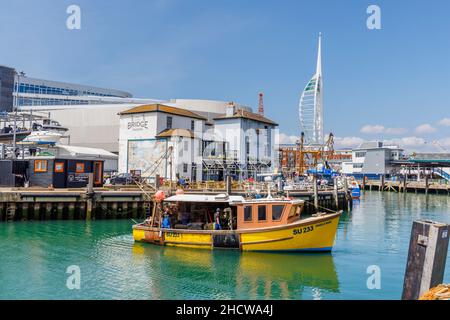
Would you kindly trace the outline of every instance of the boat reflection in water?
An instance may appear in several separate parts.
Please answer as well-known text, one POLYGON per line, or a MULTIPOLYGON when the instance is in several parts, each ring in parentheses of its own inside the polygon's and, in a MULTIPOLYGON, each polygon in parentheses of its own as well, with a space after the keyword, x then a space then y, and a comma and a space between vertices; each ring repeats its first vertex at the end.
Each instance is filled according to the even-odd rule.
POLYGON ((171 297, 171 299, 319 299, 322 291, 330 293, 339 293, 339 281, 331 253, 297 255, 295 254, 246 252, 242 253, 229 250, 210 251, 193 249, 147 246, 140 243, 135 243, 133 249, 134 263, 138 262, 146 264, 149 287, 151 297, 171 297))

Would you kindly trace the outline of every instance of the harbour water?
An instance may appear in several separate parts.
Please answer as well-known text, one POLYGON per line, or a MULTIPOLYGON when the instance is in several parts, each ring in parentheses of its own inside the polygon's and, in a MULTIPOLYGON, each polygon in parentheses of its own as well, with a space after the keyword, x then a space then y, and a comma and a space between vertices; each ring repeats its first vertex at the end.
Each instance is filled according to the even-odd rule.
MULTIPOLYGON (((352 212, 345 212, 341 219, 333 252, 328 254, 300 254, 244 253, 229 251, 211 251, 174 248, 162 248, 146 244, 134 244, 131 234, 132 221, 114 220, 86 222, 80 221, 59 221, 0 223, 0 299, 400 299, 412 221, 419 219, 433 220, 450 223, 450 197, 439 195, 407 194, 367 191, 362 194, 362 200, 355 204, 352 212), (81 289, 69 290, 66 285, 68 266, 79 266, 81 273, 81 289), (367 267, 376 265, 381 270, 381 289, 371 289, 367 288, 367 267)), ((448 257, 444 282, 450 282, 450 257, 448 257)))

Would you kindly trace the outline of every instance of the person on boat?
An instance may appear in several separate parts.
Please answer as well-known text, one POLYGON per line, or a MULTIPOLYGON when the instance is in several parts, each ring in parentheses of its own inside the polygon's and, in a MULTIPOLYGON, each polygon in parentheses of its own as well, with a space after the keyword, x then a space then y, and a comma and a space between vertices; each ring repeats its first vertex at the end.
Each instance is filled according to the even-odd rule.
POLYGON ((184 188, 186 185, 186 180, 182 177, 180 177, 179 180, 179 182, 178 182, 181 187, 184 188))
POLYGON ((220 221, 220 209, 218 208, 217 207, 216 212, 214 216, 215 222, 214 229, 217 230, 222 230, 222 227, 220 221))
POLYGON ((171 229, 170 214, 170 210, 168 206, 166 205, 164 208, 162 224, 161 225, 162 228, 171 229))

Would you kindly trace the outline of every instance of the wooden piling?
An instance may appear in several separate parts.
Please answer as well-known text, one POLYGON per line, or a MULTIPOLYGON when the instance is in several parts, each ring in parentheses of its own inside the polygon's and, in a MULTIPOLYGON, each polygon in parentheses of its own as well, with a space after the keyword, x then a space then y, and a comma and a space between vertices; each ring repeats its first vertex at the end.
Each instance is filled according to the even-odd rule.
POLYGON ((89 173, 87 189, 86 211, 86 220, 91 220, 92 218, 92 213, 94 206, 94 191, 93 187, 94 183, 94 177, 93 173, 89 173))
POLYGON ((75 215, 75 203, 72 203, 72 202, 68 204, 68 218, 69 220, 73 220, 75 215))
POLYGON ((402 192, 407 192, 407 173, 405 173, 403 177, 403 185, 402 192))
POLYGON ((318 190, 317 181, 317 177, 315 176, 313 176, 313 181, 314 199, 314 207, 317 212, 319 208, 318 190))
POLYGON ((131 212, 131 217, 135 219, 138 218, 138 203, 136 202, 132 202, 131 207, 132 207, 131 212))
POLYGON ((380 186, 379 191, 383 191, 384 189, 385 181, 385 177, 383 173, 380 177, 380 186))
POLYGON ((226 178, 226 186, 227 194, 230 195, 232 194, 232 177, 229 175, 227 175, 226 178))
POLYGON ((160 187, 160 176, 161 175, 157 174, 155 176, 155 188, 157 191, 160 187))
POLYGON ((339 202, 338 189, 337 178, 334 178, 334 184, 333 195, 335 203, 335 206, 336 210, 339 210, 339 202))
POLYGON ((431 288, 436 286, 442 283, 444 274, 449 240, 450 226, 442 223, 427 221, 414 221, 412 228, 407 262, 404 281, 402 300, 416 300, 427 291, 431 288))

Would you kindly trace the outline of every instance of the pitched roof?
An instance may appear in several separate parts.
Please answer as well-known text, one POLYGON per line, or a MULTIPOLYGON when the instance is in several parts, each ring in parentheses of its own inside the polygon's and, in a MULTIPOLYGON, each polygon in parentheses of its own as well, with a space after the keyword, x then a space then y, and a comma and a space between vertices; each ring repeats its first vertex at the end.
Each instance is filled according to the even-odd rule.
POLYGON ((241 110, 236 110, 233 115, 234 116, 228 116, 224 115, 216 118, 213 120, 219 120, 232 119, 241 118, 251 120, 268 124, 276 126, 278 126, 279 125, 275 122, 265 117, 258 114, 240 109, 241 110))
POLYGON ((206 118, 198 114, 185 109, 178 108, 160 104, 153 104, 147 105, 138 106, 128 110, 119 113, 120 115, 133 114, 141 113, 160 112, 176 115, 192 118, 203 120, 207 120, 206 118))
POLYGON ((166 129, 159 133, 156 137, 159 138, 163 138, 175 136, 182 137, 193 138, 195 137, 194 133, 190 130, 186 129, 166 129))

